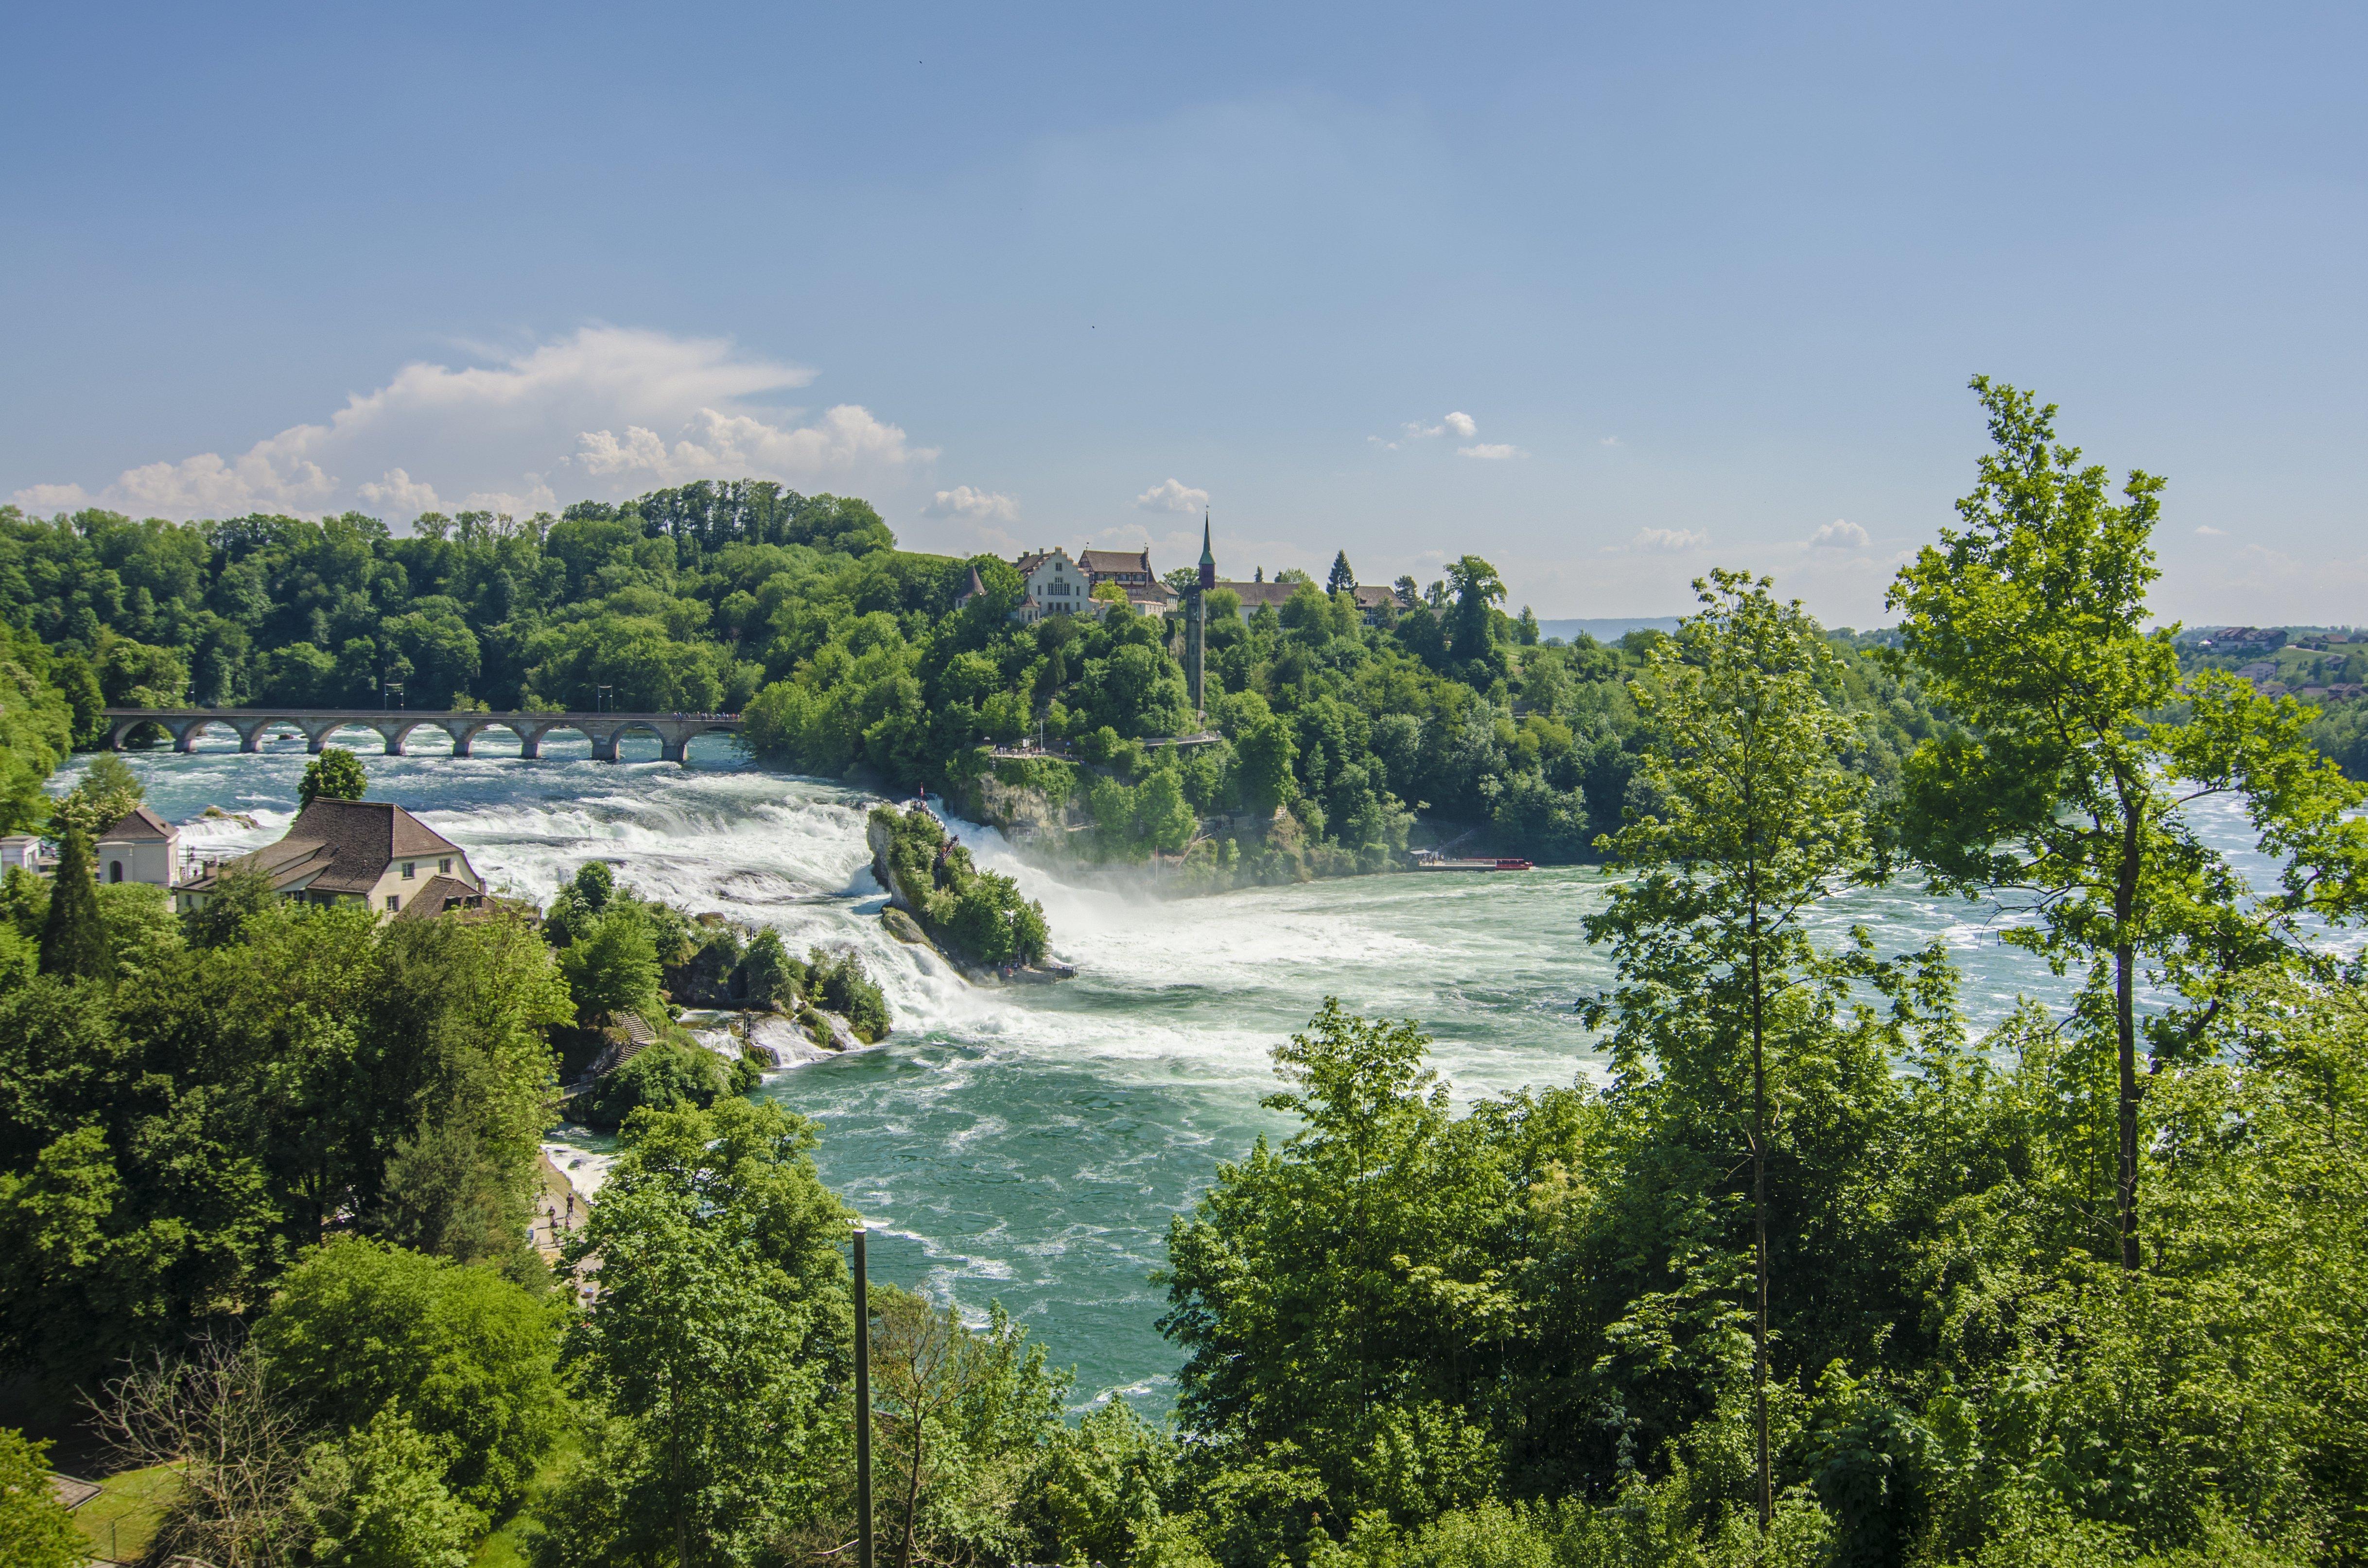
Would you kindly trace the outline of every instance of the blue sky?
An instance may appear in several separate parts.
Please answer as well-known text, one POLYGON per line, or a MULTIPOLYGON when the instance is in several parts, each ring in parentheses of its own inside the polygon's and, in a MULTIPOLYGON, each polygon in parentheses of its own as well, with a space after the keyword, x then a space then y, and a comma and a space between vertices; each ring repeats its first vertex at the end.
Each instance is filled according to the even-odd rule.
POLYGON ((872 498, 911 545, 956 551, 1150 542, 1165 565, 1193 554, 1205 496, 1226 573, 1324 564, 1343 546, 1368 582, 1480 552, 1543 617, 1672 614, 1710 564, 1763 569, 1834 623, 1876 624, 1896 562, 1948 519, 1983 441, 1965 379, 1976 369, 2043 391, 2093 459, 2170 476, 2158 609, 2189 619, 2368 621, 2362 57, 2360 7, 1889 6, 1002 8, 18 7, 0 28, 12 78, 0 175, 11 226, 0 256, 0 494, 43 512, 88 502, 170 517, 364 507, 400 526, 423 507, 526 509, 746 472, 872 498))

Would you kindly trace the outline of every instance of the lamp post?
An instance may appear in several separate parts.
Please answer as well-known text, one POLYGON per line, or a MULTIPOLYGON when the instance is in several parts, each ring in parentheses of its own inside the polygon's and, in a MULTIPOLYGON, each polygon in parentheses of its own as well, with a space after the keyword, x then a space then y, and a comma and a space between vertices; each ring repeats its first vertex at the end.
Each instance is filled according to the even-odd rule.
POLYGON ((857 1408, 857 1468, 859 1527, 857 1568, 873 1568, 874 1537, 871 1482, 869 1325, 865 1228, 858 1221, 853 1231, 853 1262, 855 1335, 855 1394, 857 1408))

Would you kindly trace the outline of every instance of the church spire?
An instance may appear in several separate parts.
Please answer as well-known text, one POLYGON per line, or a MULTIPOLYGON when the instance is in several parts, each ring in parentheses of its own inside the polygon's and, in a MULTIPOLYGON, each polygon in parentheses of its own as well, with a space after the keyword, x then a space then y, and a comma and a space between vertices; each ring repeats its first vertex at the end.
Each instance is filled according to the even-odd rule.
POLYGON ((1216 581, 1214 562, 1210 531, 1209 514, 1204 507, 1204 532, 1203 548, 1199 562, 1199 586, 1204 590, 1213 588, 1216 581))

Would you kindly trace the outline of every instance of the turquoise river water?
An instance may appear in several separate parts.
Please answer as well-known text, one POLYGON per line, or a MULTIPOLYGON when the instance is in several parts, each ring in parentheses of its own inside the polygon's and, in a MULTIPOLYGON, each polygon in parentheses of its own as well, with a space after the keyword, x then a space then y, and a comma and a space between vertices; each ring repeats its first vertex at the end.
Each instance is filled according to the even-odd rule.
MULTIPOLYGON (((1075 886, 1022 860, 990 829, 955 824, 984 865, 1011 872, 1045 905, 1056 952, 1082 972, 1061 986, 974 990, 936 960, 887 938, 863 841, 864 792, 747 767, 720 739, 700 743, 688 769, 646 759, 603 765, 555 736, 541 758, 362 756, 374 798, 399 801, 462 846, 494 884, 541 901, 586 858, 605 858, 646 895, 780 928, 792 946, 854 945, 885 987, 896 1022, 888 1042, 770 1074, 761 1092, 822 1122, 821 1173, 874 1228, 874 1270, 978 1314, 997 1299, 1077 1375, 1078 1403, 1116 1394, 1164 1406, 1178 1357, 1154 1326, 1164 1303, 1145 1277, 1163 1261, 1167 1220, 1280 1119, 1258 1104, 1273 1085, 1268 1051, 1334 994, 1362 1013, 1417 1018, 1437 1040, 1434 1063, 1465 1100, 1529 1085, 1566 1085, 1600 1073, 1600 1055, 1571 1008, 1610 978, 1580 925, 1603 896, 1605 875, 1587 869, 1373 877, 1177 900, 1075 886)), ((276 838, 293 812, 305 753, 289 737, 258 753, 131 754, 156 810, 183 826, 185 848, 239 850, 276 838), (256 817, 255 830, 200 816, 209 805, 256 817)), ((1896 888, 1851 896, 1833 920, 1866 923, 1895 949, 1944 934, 1964 970, 1964 1001, 1976 1024, 1996 1019, 2021 991, 2060 996, 2065 983, 1998 937, 2008 914, 1896 888)), ((553 1134, 553 1154, 585 1186, 597 1182, 607 1144, 579 1129, 553 1134)), ((2214 836, 2233 846, 2248 838, 2232 812, 2207 820, 2214 836)))

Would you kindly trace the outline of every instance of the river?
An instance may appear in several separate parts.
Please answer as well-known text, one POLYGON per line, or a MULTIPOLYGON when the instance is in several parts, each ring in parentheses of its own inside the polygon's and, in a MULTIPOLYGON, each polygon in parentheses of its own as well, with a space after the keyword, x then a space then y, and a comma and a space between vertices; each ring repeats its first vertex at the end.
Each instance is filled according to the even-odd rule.
MULTIPOLYGON (((1376 876, 1175 901, 1074 886, 1023 861, 991 830, 954 824, 983 866, 1010 872, 1045 905, 1056 954, 1081 969, 1062 986, 979 990, 885 934, 862 840, 867 793, 747 767, 720 739, 700 743, 689 769, 655 761, 655 742, 616 765, 592 762, 584 744, 554 736, 541 758, 362 756, 372 798, 398 801, 465 848, 491 883, 541 902, 587 858, 615 861, 621 881, 657 899, 780 927, 791 947, 854 945, 887 991, 896 1031, 883 1045, 771 1074, 760 1092, 821 1122, 820 1172, 874 1229, 874 1271, 977 1314, 998 1300, 1077 1377, 1076 1403, 1116 1394, 1164 1407, 1178 1356, 1155 1329, 1163 1301, 1145 1277, 1163 1261, 1167 1221, 1260 1133, 1288 1131, 1259 1101, 1274 1085, 1268 1051, 1333 994, 1364 1014, 1416 1017, 1436 1039, 1434 1063, 1460 1098, 1592 1078, 1602 1060, 1571 1006, 1611 978, 1580 926, 1605 894, 1601 871, 1376 876)), ((128 754, 155 808, 207 852, 250 848, 283 832, 306 758, 300 743, 285 739, 259 753, 128 754), (254 816, 256 829, 200 816, 209 805, 254 816)), ((2021 990, 2060 998, 2066 983, 1997 937, 2005 919, 1989 908, 1895 889, 1852 894, 1829 918, 1866 923, 1892 950, 1944 935, 1964 970, 1964 1003, 1976 1024, 1995 1020, 2021 990)), ((580 1180, 597 1179, 603 1140, 562 1129, 554 1151, 580 1180)), ((2231 847, 2248 841, 2241 816, 2215 807, 2206 828, 2231 847)))

